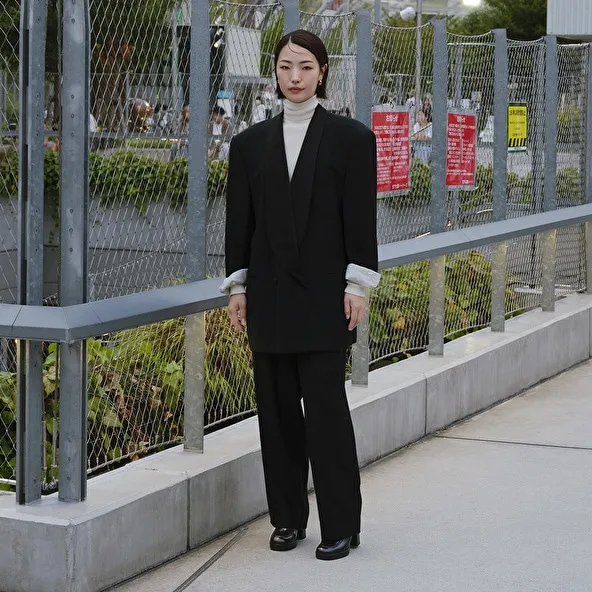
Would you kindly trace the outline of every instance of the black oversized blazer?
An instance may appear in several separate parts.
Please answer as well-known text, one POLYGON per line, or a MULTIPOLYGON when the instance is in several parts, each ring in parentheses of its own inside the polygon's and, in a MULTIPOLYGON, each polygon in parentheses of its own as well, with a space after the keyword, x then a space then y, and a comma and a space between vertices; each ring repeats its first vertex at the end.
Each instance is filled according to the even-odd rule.
POLYGON ((376 141, 373 133, 358 121, 328 113, 320 104, 316 109, 307 131, 291 181, 288 174, 283 133, 283 114, 253 126, 233 138, 230 147, 226 221, 226 276, 247 267, 247 331, 251 348, 256 352, 292 353, 346 349, 356 336, 348 330, 344 309, 345 271, 350 262, 377 271, 376 208, 376 141))

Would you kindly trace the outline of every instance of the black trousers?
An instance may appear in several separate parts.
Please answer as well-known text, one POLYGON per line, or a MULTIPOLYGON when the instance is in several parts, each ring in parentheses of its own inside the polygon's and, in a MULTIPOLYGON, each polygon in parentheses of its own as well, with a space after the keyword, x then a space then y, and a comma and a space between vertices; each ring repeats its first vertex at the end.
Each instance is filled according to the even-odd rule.
POLYGON ((291 354, 271 354, 254 352, 254 372, 264 472, 271 523, 275 527, 306 528, 309 512, 307 489, 309 459, 311 464, 319 514, 322 539, 337 540, 360 532, 361 499, 359 470, 353 428, 345 391, 345 351, 332 351, 291 354))

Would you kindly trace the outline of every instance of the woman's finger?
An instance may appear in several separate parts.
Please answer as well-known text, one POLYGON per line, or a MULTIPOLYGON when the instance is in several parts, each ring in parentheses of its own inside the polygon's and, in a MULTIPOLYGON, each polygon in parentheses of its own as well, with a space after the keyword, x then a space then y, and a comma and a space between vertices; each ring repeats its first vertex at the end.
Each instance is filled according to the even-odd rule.
POLYGON ((244 329, 240 321, 239 316, 239 307, 228 307, 228 312, 230 319, 231 325, 233 329, 241 333, 244 329))

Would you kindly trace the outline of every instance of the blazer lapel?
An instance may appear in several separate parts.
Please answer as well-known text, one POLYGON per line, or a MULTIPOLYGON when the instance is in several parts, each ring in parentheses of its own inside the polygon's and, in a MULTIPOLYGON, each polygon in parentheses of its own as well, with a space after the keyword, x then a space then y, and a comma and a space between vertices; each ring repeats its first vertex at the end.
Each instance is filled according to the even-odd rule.
POLYGON ((318 105, 310 123, 293 173, 290 185, 290 192, 294 217, 294 222, 296 233, 297 245, 300 246, 305 235, 310 210, 317 157, 326 119, 327 112, 322 106, 318 105))
POLYGON ((290 182, 288 173, 283 134, 283 116, 281 113, 270 121, 270 132, 267 140, 265 166, 265 198, 266 226, 271 249, 279 263, 299 282, 303 283, 303 274, 299 271, 298 248, 293 209, 290 194, 290 182))

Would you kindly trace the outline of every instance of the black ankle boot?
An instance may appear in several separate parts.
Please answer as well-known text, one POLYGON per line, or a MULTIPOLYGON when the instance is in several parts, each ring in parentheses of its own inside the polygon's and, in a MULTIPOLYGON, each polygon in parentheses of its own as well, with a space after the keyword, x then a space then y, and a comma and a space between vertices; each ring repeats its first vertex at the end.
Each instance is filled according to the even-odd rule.
POLYGON ((322 540, 316 550, 316 558, 322 560, 333 560, 343 558, 349 555, 350 548, 357 548, 360 544, 360 537, 358 532, 352 536, 337 540, 322 540))
POLYGON ((280 528, 275 528, 272 534, 269 542, 271 550, 278 551, 286 551, 296 548, 298 540, 302 540, 306 538, 306 529, 280 528))

